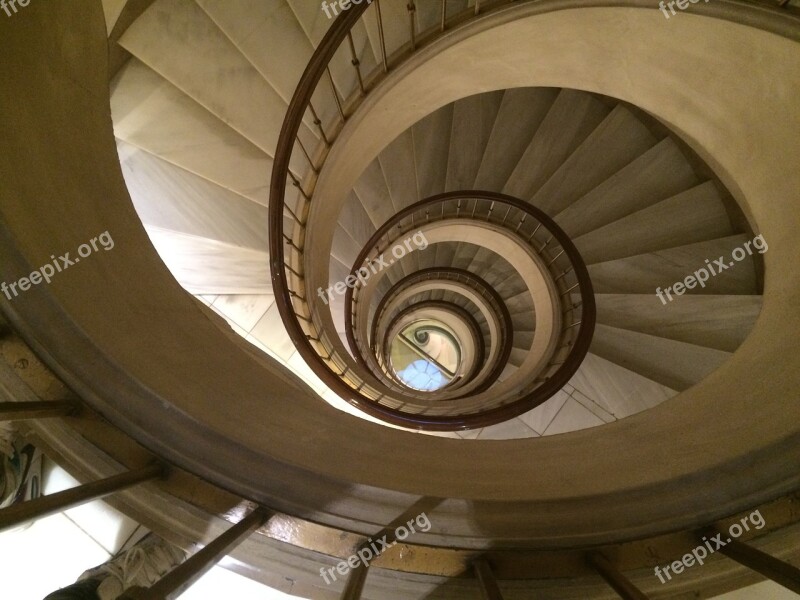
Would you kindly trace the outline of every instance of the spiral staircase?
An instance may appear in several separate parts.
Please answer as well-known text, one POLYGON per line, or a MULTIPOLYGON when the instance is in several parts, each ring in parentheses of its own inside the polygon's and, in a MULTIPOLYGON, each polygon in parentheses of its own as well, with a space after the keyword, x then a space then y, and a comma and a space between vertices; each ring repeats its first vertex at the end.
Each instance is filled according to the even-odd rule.
POLYGON ((798 360, 788 349, 798 328, 793 222, 797 212, 797 77, 798 13, 792 3, 701 2, 666 22, 657 7, 642 2, 384 1, 354 5, 335 20, 307 1, 156 0, 106 4, 108 57, 99 6, 31 8, 4 35, 26 73, 4 69, 3 78, 32 99, 3 112, 11 159, 4 164, 3 226, 4 278, 11 282, 41 257, 109 230, 118 244, 47 287, 6 303, 5 386, 9 400, 80 403, 83 412, 62 419, 26 420, 36 441, 83 479, 144 466, 154 456, 171 465, 168 477, 113 495, 112 503, 181 546, 207 542, 255 504, 264 516, 234 554, 240 573, 308 598, 572 598, 708 597, 755 581, 752 572, 721 556, 664 587, 652 569, 686 553, 707 528, 724 526, 757 507, 769 525, 742 540, 791 564, 798 562, 798 360), (319 566, 334 566, 365 542, 425 511, 433 526, 331 586, 319 578, 319 566), (666 301, 659 294, 720 257, 729 267, 666 301), (64 142, 42 150, 43 132, 64 142))

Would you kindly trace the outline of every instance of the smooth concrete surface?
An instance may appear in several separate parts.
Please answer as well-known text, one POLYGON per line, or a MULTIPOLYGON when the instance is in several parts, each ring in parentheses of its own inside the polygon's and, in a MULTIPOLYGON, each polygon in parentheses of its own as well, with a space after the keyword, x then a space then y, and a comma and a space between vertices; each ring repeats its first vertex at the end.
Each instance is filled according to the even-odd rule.
MULTIPOLYGON (((375 426, 332 410, 270 360, 249 355, 233 335, 218 328, 170 278, 149 244, 127 196, 116 159, 104 74, 105 27, 100 10, 74 11, 72 2, 53 0, 0 23, 6 60, 0 67, 1 87, 15 95, 4 99, 0 120, 6 150, 2 157, 2 277, 10 282, 26 274, 53 254, 69 251, 103 230, 111 231, 118 246, 62 273, 47 287, 37 287, 3 306, 15 324, 76 390, 117 424, 160 454, 237 492, 291 512, 370 533, 422 497, 442 500, 429 514, 436 527, 420 540, 477 545, 487 538, 515 544, 559 545, 600 542, 697 525, 797 487, 799 360, 791 352, 798 327, 796 307, 800 276, 793 267, 797 253, 793 214, 798 186, 796 121, 796 44, 772 34, 688 13, 667 28, 658 11, 620 8, 561 11, 490 26, 473 38, 455 42, 407 75, 391 100, 377 97, 352 126, 350 143, 362 143, 365 164, 381 149, 369 121, 391 107, 391 126, 401 132, 428 110, 469 92, 519 85, 582 87, 633 101, 673 125, 712 164, 770 242, 763 312, 751 336, 727 364, 700 385, 654 409, 606 427, 540 439, 478 442, 420 437, 375 426), (408 102, 408 94, 433 77, 443 83, 423 105, 408 102), (482 56, 486 63, 464 64, 457 56, 482 56), (514 55, 541 57, 534 69, 514 55), (765 160, 753 163, 751 146, 763 152, 765 160), (748 73, 748 88, 739 86, 741 72, 748 73), (673 61, 653 61, 668 52, 673 61), (652 54, 640 52, 644 39, 652 54)), ((337 187, 343 198, 360 169, 338 157, 337 187)), ((329 180, 332 208, 339 198, 329 180)), ((535 9, 522 5, 514 14, 535 9)))

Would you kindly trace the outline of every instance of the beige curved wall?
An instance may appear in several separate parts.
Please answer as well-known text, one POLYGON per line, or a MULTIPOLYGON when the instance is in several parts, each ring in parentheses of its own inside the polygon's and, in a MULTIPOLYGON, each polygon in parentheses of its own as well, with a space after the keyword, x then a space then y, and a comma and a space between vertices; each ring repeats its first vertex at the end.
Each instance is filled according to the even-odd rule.
MULTIPOLYGON (((76 6, 72 0, 53 0, 32 4, 13 19, 0 19, 1 154, 0 159, 0 276, 9 282, 108 229, 116 248, 88 258, 53 281, 9 302, 1 297, 4 311, 62 377, 112 421, 161 454, 227 488, 292 514, 371 533, 417 501, 428 501, 434 529, 418 541, 480 545, 485 536, 512 544, 561 545, 596 542, 691 526, 778 495, 798 485, 800 357, 793 351, 799 328, 800 271, 796 270, 798 198, 798 45, 773 34, 685 13, 667 23, 656 10, 614 8, 558 11, 509 23, 484 23, 484 31, 416 64, 389 96, 376 97, 347 131, 363 166, 397 133, 431 110, 468 93, 515 85, 552 85, 588 89, 629 100, 656 114, 685 136, 712 163, 767 238, 765 307, 751 336, 725 367, 696 387, 654 409, 606 427, 535 440, 469 442, 420 436, 377 426, 336 411, 269 359, 253 355, 234 334, 222 330, 170 277, 146 237, 125 190, 114 147, 105 74, 105 25, 98 3, 76 6)), ((356 180, 361 165, 333 155, 324 176, 333 200, 356 180)))

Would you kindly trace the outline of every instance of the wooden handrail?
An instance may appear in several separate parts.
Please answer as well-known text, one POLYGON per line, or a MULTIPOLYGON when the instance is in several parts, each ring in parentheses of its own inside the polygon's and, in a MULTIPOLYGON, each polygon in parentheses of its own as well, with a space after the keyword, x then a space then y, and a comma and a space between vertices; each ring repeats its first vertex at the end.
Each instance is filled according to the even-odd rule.
MULTIPOLYGON (((398 224, 421 211, 431 212, 433 207, 443 202, 475 199, 475 210, 479 200, 489 201, 491 206, 502 204, 518 209, 528 218, 535 219, 537 223, 536 232, 542 227, 550 233, 548 244, 554 241, 563 248, 561 254, 566 254, 571 264, 577 280, 576 286, 581 294, 581 327, 568 357, 559 367, 558 371, 545 383, 516 401, 505 406, 507 415, 516 412, 513 416, 526 412, 525 406, 529 406, 528 410, 535 408, 557 392, 577 371, 587 352, 593 335, 596 318, 594 295, 588 271, 579 252, 565 232, 545 213, 532 205, 517 198, 501 193, 482 190, 468 190, 449 192, 435 195, 417 202, 398 212, 381 226, 365 244, 353 263, 351 274, 355 276, 356 272, 378 245, 382 238, 395 230, 398 224), (538 394, 546 388, 549 395, 543 398, 538 394), (562 385, 552 391, 553 383, 563 381, 562 385), (507 407, 516 407, 513 411, 507 407)), ((355 338, 353 318, 353 300, 354 288, 348 287, 345 297, 345 329, 347 340, 359 363, 363 366, 367 362, 360 354, 355 338)), ((491 414, 494 408, 480 414, 491 414)), ((465 214, 464 219, 475 220, 465 214)))
MULTIPOLYGON (((465 375, 464 379, 470 379, 476 375, 482 365, 485 354, 485 345, 477 322, 473 316, 465 309, 457 305, 444 301, 429 300, 406 308, 393 317, 388 326, 387 331, 393 328, 402 318, 415 311, 431 308, 449 312, 456 315, 460 320, 466 324, 470 331, 476 344, 476 360, 473 368, 468 375, 465 375)), ((388 354, 386 350, 389 340, 387 339, 384 345, 384 355, 388 354)), ((466 396, 460 396, 457 398, 447 398, 449 402, 466 396)), ((443 391, 447 388, 442 388, 436 391, 443 391)), ((469 395, 477 393, 473 391, 469 395)), ((434 358, 430 361, 435 363, 434 358)))
MULTIPOLYGON (((559 235, 559 241, 575 267, 575 273, 581 283, 582 305, 581 327, 570 355, 553 375, 540 386, 520 399, 497 408, 478 413, 440 417, 425 416, 390 408, 352 388, 341 379, 341 375, 328 366, 317 353, 300 324, 294 309, 285 269, 290 268, 286 263, 283 218, 288 176, 293 178, 289 167, 296 139, 313 94, 324 76, 330 73, 329 65, 334 56, 370 4, 360 4, 342 12, 326 33, 310 60, 293 94, 277 143, 270 184, 269 234, 271 278, 279 313, 290 337, 300 355, 322 381, 347 402, 371 416, 399 426, 438 431, 453 431, 486 426, 512 418, 537 406, 556 393, 574 374, 588 351, 595 324, 595 304, 588 272, 577 251, 565 234, 559 235)), ((520 200, 504 195, 479 190, 438 195, 425 201, 433 203, 456 197, 469 197, 477 199, 497 200, 534 214, 551 229, 556 225, 548 216, 520 200)), ((349 287, 346 298, 346 320, 352 319, 352 291, 349 287)), ((419 207, 418 203, 396 215, 408 215, 419 207)), ((347 120, 344 111, 340 108, 341 120, 347 120)), ((298 184, 299 191, 308 200, 308 196, 298 184)))
MULTIPOLYGON (((501 349, 494 366, 482 384, 474 389, 470 394, 476 394, 486 390, 497 380, 504 369, 510 355, 513 345, 513 326, 510 314, 507 307, 497 292, 484 280, 478 276, 466 270, 452 267, 433 267, 415 272, 400 280, 383 295, 375 311, 369 340, 376 341, 378 325, 385 307, 392 298, 405 289, 416 283, 430 278, 457 281, 462 277, 465 284, 474 289, 477 294, 487 298, 488 303, 498 312, 497 316, 502 328, 501 339, 501 349), (485 293, 478 291, 478 287, 482 287, 485 293)), ((353 328, 345 330, 351 344, 356 343, 353 328)), ((361 354, 356 352, 356 360, 366 368, 370 368, 361 354)))

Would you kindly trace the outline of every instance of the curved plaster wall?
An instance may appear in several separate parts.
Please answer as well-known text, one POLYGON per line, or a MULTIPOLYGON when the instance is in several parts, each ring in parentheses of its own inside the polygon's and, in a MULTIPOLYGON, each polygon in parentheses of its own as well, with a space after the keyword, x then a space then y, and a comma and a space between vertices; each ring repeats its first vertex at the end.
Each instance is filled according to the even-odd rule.
MULTIPOLYGON (((228 489, 286 512, 371 534, 417 502, 427 503, 433 530, 416 538, 422 543, 560 546, 595 543, 685 528, 752 506, 797 487, 800 458, 800 356, 793 352, 799 328, 800 272, 796 269, 800 142, 798 106, 800 46, 785 37, 725 21, 687 12, 666 24, 656 9, 591 8, 546 12, 547 3, 518 7, 486 20, 467 38, 448 37, 391 78, 349 125, 342 142, 361 152, 331 155, 321 181, 332 211, 364 167, 389 139, 432 110, 465 95, 491 89, 541 85, 586 89, 627 100, 655 114, 683 136, 720 176, 769 242, 763 311, 754 331, 728 363, 697 386, 656 408, 605 427, 541 439, 475 442, 421 436, 377 426, 334 410, 268 358, 256 354, 179 288, 155 253, 131 205, 117 162, 108 103, 105 26, 97 5, 78 10, 67 0, 32 4, 13 19, 0 19, 0 86, 9 93, 0 101, 0 136, 5 141, 0 163, 0 277, 11 282, 108 229, 116 244, 113 251, 99 253, 12 301, 2 298, 4 312, 37 351, 70 386, 111 421, 162 456, 228 489)), ((325 234, 319 234, 313 250, 326 247, 325 234)), ((721 10, 733 4, 717 0, 721 10)))

